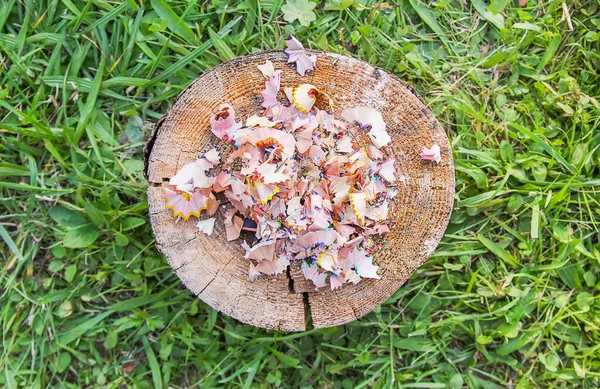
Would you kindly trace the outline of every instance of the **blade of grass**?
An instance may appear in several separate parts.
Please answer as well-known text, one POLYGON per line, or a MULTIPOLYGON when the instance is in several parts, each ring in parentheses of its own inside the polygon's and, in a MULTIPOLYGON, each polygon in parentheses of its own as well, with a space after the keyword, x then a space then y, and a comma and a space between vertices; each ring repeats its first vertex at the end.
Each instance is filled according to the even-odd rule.
POLYGON ((437 21, 429 9, 418 0, 409 0, 409 2, 412 7, 417 13, 423 21, 426 24, 435 32, 445 45, 452 53, 456 54, 453 47, 451 43, 447 37, 445 32, 443 28, 439 25, 437 21))
MULTIPOLYGON (((211 40, 207 40, 201 45, 189 54, 182 58, 176 63, 172 65, 164 71, 158 76, 149 81, 143 85, 143 88, 148 88, 168 78, 173 74, 182 69, 214 45, 211 40)), ((218 34, 221 36, 227 35, 231 30, 242 18, 241 15, 227 24, 218 34)))
POLYGON ((513 255, 493 241, 481 235, 476 236, 480 242, 487 248, 496 256, 501 259, 506 263, 511 266, 517 267, 519 264, 513 255))
POLYGON ((515 123, 509 123, 509 127, 511 127, 515 129, 528 137, 544 150, 552 157, 558 161, 562 165, 567 169, 570 174, 575 175, 578 173, 573 166, 568 162, 564 158, 557 150, 545 141, 528 129, 522 126, 515 123))
POLYGON ((157 14, 163 19, 169 22, 168 26, 170 30, 184 39, 184 41, 191 43, 195 41, 194 33, 190 27, 177 15, 165 1, 161 0, 151 0, 152 7, 157 14))
POLYGON ((19 261, 24 261, 24 258, 21 252, 15 243, 10 236, 7 230, 0 223, 0 237, 2 237, 2 239, 6 244, 14 255, 16 256, 19 261))
POLYGON ((76 129, 71 142, 72 145, 76 145, 80 139, 84 132, 97 101, 99 91, 101 87, 105 63, 105 58, 102 57, 91 85, 89 94, 88 94, 86 102, 80 114, 76 129))
POLYGON ((162 389, 163 385, 162 376, 159 365, 153 350, 149 343, 147 338, 143 337, 142 339, 145 351, 148 361, 151 370, 153 383, 153 387, 157 389, 162 389))

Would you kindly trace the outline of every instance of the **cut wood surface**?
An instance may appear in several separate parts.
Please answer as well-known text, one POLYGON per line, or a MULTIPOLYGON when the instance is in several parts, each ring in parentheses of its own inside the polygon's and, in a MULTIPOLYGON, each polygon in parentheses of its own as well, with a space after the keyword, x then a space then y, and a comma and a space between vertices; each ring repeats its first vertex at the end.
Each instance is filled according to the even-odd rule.
MULTIPOLYGON (((313 51, 318 57, 317 66, 313 74, 301 78, 286 62, 286 55, 280 51, 265 51, 228 61, 206 72, 178 96, 169 112, 160 120, 147 147, 146 164, 150 218, 158 248, 165 255, 174 272, 191 291, 212 307, 243 322, 269 329, 304 331, 310 319, 316 328, 338 325, 355 320, 368 313, 392 295, 429 256, 442 238, 451 214, 454 192, 454 167, 449 141, 443 129, 423 100, 410 86, 387 71, 374 67, 363 61, 342 55, 313 51), (181 167, 217 144, 225 157, 235 149, 215 137, 210 130, 209 119, 223 102, 231 103, 241 121, 260 111, 265 79, 256 66, 270 59, 276 68, 282 70, 281 88, 308 82, 326 93, 334 102, 333 112, 337 117, 344 108, 365 105, 381 110, 393 143, 383 148, 388 157, 396 157, 397 177, 404 176, 409 180, 397 184, 399 191, 395 204, 390 206, 390 232, 385 236, 386 242, 374 255, 374 262, 378 267, 381 280, 367 279, 357 285, 349 284, 332 292, 328 287, 316 290, 312 282, 304 279, 298 264, 292 264, 289 270, 277 276, 263 276, 251 283, 248 277, 248 264, 239 241, 227 242, 225 235, 222 206, 216 216, 215 232, 210 237, 198 231, 194 216, 187 222, 174 218, 171 211, 166 209, 161 189, 181 167), (420 159, 419 153, 425 147, 430 148, 435 142, 441 147, 442 161, 438 164, 420 159)), ((318 101, 316 106, 331 111, 326 103, 318 101)))

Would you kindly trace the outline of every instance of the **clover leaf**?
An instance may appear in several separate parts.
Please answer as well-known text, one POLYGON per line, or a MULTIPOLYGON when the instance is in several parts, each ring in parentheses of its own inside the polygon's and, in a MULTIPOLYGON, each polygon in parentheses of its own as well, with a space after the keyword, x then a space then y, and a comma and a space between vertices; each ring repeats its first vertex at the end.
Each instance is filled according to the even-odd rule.
POLYGON ((297 19, 301 25, 306 27, 310 25, 310 23, 316 20, 316 16, 313 10, 316 6, 315 3, 308 0, 287 0, 286 4, 282 6, 282 10, 284 14, 284 20, 291 23, 297 19))

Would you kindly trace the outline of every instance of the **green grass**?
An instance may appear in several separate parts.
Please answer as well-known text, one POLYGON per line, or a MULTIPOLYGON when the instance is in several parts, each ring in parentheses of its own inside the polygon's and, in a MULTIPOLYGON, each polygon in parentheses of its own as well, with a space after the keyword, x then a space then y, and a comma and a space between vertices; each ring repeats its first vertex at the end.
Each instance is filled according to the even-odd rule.
POLYGON ((0 388, 166 387, 459 388, 592 388, 600 386, 600 295, 599 188, 600 4, 596 1, 531 0, 522 8, 517 0, 428 1, 408 0, 359 6, 348 0, 315 7, 317 18, 308 28, 283 20, 283 0, 205 1, 5 0, 0 5, 0 252, 3 269, 0 273, 0 388), (451 137, 457 173, 455 209, 446 236, 433 257, 386 303, 354 324, 299 334, 266 331, 241 324, 208 308, 183 287, 154 247, 142 174, 142 149, 152 123, 168 110, 171 100, 204 71, 234 56, 281 46, 290 31, 312 47, 352 55, 389 70, 416 86, 451 137))

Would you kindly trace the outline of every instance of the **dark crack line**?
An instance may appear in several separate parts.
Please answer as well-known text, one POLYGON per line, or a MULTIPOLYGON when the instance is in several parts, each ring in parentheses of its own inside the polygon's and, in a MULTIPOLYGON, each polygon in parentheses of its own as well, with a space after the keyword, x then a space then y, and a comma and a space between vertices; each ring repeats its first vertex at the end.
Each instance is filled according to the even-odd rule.
MULTIPOLYGON (((222 269, 224 269, 235 259, 237 258, 234 256, 232 256, 229 260, 224 266, 222 269)), ((215 263, 216 261, 212 255, 210 255, 213 260, 215 260, 215 263)))
MULTIPOLYGON (((309 292, 302 292, 302 299, 304 311, 305 330, 313 329, 311 308, 309 298, 309 292)), ((295 291, 294 284, 294 280, 291 274, 291 265, 288 265, 286 272, 289 281, 288 284, 289 293, 295 295, 300 293, 295 291)), ((284 322, 280 320, 278 324, 278 328, 281 328, 281 323, 284 322)))
POLYGON ((187 262, 182 264, 176 268, 173 268, 173 271, 176 272, 177 272, 184 267, 194 262, 194 260, 187 262))
POLYGON ((305 329, 306 331, 311 330, 315 327, 314 326, 312 322, 312 315, 310 301, 308 292, 303 292, 302 295, 304 308, 305 324, 305 329))
POLYGON ((197 297, 201 297, 200 296, 208 286, 210 286, 211 283, 216 280, 219 274, 220 270, 217 270, 217 271, 211 280, 203 287, 201 291, 196 294, 197 297))
POLYGON ((294 280, 292 276, 291 275, 291 265, 288 265, 287 268, 286 272, 288 279, 288 285, 289 293, 292 294, 296 294, 294 287, 294 280))
MULTIPOLYGON (((208 282, 205 286, 197 295, 199 297, 204 291, 219 275, 222 270, 226 269, 226 268, 231 262, 235 257, 233 257, 220 269, 218 269, 214 276, 212 280, 208 282)), ((218 263, 211 254, 207 253, 216 263, 218 263)), ((228 287, 231 282, 231 278, 233 278, 233 276, 229 279, 228 287)))
MULTIPOLYGON (((158 215, 160 215, 168 213, 169 210, 166 208, 157 210, 151 211, 149 211, 149 215, 150 217, 158 215)), ((154 225, 152 225, 153 230, 154 232, 154 225)))
POLYGON ((167 246, 166 245, 162 246, 166 249, 169 249, 178 245, 185 245, 194 240, 198 238, 197 236, 193 236, 195 237, 191 238, 184 242, 176 242, 172 244, 167 246))
MULTIPOLYGON (((201 293, 203 293, 206 288, 218 277, 221 272, 222 271, 226 269, 226 268, 231 262, 236 257, 232 257, 221 269, 218 269, 214 276, 212 280, 208 282, 205 286, 197 295, 199 297, 201 293)), ((227 288, 228 288, 233 276, 231 276, 228 283, 227 288)), ((218 263, 214 258, 212 255, 208 254, 214 261, 218 263)))

